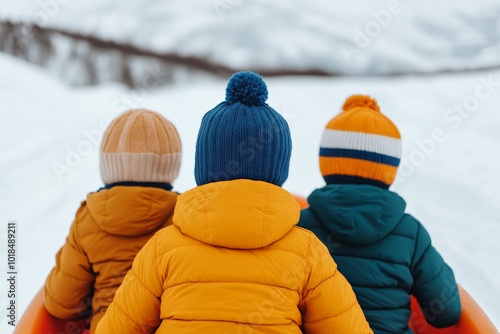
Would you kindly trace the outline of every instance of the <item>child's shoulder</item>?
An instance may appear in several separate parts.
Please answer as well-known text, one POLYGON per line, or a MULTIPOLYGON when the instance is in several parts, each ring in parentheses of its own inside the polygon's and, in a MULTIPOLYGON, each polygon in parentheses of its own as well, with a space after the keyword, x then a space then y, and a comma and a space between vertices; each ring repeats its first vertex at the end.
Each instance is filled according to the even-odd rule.
POLYGON ((285 249, 294 253, 302 257, 310 256, 308 255, 320 246, 321 249, 324 245, 318 238, 315 233, 308 229, 298 226, 294 226, 286 236, 286 237, 281 239, 275 246, 287 248, 285 249))
POLYGON ((430 242, 430 238, 429 234, 422 223, 412 215, 406 212, 402 217, 399 223, 394 230, 392 234, 398 234, 415 240, 430 242))
POLYGON ((75 213, 73 224, 74 225, 78 225, 82 223, 83 220, 84 222, 89 213, 88 211, 87 200, 82 200, 80 203, 80 204, 75 213))
POLYGON ((204 245, 204 243, 188 236, 184 234, 178 226, 172 224, 163 228, 156 232, 152 239, 156 244, 157 251, 162 253, 166 253, 180 247, 204 245))

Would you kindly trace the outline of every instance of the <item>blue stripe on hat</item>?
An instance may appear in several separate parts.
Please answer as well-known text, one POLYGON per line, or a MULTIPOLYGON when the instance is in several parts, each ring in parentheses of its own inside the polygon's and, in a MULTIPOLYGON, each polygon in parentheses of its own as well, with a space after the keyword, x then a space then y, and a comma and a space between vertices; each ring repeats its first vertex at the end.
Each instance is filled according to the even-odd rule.
POLYGON ((326 148, 320 147, 320 156, 325 157, 350 158, 359 159, 388 165, 398 167, 400 163, 400 159, 394 157, 373 152, 358 150, 347 149, 331 148, 326 148))
POLYGON ((384 189, 389 189, 390 185, 380 181, 373 179, 365 178, 357 176, 347 175, 335 174, 327 175, 323 176, 327 184, 353 184, 370 185, 378 187, 384 189))

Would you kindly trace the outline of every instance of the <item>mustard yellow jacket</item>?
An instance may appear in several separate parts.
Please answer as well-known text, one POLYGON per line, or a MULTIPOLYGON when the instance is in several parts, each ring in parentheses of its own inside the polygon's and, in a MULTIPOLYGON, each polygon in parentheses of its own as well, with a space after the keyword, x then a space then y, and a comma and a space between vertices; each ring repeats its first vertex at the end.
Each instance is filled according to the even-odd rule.
POLYGON ((45 282, 45 304, 48 312, 60 319, 75 319, 88 317, 92 310, 91 334, 95 331, 97 324, 106 311, 125 275, 131 267, 134 257, 144 245, 160 228, 170 225, 177 196, 176 193, 157 188, 147 187, 131 187, 117 186, 112 188, 89 194, 78 210, 65 243, 56 256, 56 264, 45 282))
POLYGON ((299 206, 291 195, 281 188, 265 182, 246 180, 234 180, 207 184, 193 189, 179 196, 173 219, 173 225, 158 232, 138 254, 107 312, 97 327, 97 334, 184 333, 222 334, 229 333, 358 333, 372 333, 350 285, 340 273, 324 245, 311 232, 295 226, 299 218, 299 206))

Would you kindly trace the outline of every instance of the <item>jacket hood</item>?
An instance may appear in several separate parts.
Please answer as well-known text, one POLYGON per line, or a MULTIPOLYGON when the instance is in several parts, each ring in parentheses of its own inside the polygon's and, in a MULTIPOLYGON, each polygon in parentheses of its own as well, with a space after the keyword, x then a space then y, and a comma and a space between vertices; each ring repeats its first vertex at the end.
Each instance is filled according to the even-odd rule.
POLYGON ((347 244, 371 244, 383 238, 395 228, 405 213, 406 203, 400 196, 391 191, 368 185, 336 185, 332 184, 312 192, 308 199, 311 211, 318 217, 322 224, 329 232, 336 241, 347 244))
POLYGON ((115 235, 126 236, 135 236, 149 233, 166 221, 172 214, 175 206, 177 195, 176 193, 153 187, 117 186, 112 188, 98 191, 87 196, 87 206, 91 215, 97 224, 104 232, 115 235))
POLYGON ((298 222, 300 214, 300 207, 292 195, 280 187, 266 182, 243 179, 210 183, 195 188, 180 195, 174 212, 173 223, 185 234, 199 241, 213 245, 236 249, 253 249, 267 246, 280 239, 292 229, 298 222))

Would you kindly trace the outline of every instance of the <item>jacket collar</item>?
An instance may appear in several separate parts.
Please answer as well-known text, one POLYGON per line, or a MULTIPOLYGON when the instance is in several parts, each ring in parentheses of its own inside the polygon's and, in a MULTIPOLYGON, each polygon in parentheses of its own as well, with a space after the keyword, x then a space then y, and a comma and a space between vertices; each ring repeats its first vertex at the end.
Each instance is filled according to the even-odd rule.
POLYGON ((178 194, 170 191, 154 187, 116 186, 109 189, 103 189, 97 192, 89 194, 86 202, 90 213, 94 220, 101 229, 107 233, 115 235, 128 236, 135 236, 149 233, 164 223, 172 215, 178 194))
POLYGON ((266 182, 243 179, 211 183, 200 186, 184 193, 178 197, 173 219, 173 223, 185 234, 202 242, 217 246, 238 249, 253 249, 267 246, 281 238, 291 230, 298 223, 300 212, 300 207, 292 195, 280 187, 266 182))
POLYGON ((383 238, 395 228, 405 213, 406 203, 398 194, 381 188, 369 185, 336 185, 332 184, 313 191, 308 198, 310 209, 314 213, 336 241, 347 244, 371 244, 383 238))

